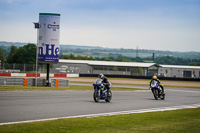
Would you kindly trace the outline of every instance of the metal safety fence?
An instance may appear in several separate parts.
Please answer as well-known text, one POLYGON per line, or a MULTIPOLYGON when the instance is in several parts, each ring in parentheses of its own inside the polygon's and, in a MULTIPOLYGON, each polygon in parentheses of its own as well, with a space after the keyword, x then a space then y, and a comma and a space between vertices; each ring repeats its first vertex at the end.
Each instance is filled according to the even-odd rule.
MULTIPOLYGON (((23 73, 30 72, 28 73, 33 72, 37 71, 36 70, 36 65, 34 64, 22 64, 12 63, 14 64, 6 63, 2 63, 1 66, 0 73, 23 73)), ((38 64, 37 69, 38 72, 42 73, 46 72, 46 64, 38 64)))
POLYGON ((23 86, 24 84, 24 78, 13 78, 5 77, 7 78, 3 77, 0 77, 0 85, 10 85, 23 86))
MULTIPOLYGON (((27 79, 27 86, 36 86, 35 83, 36 83, 35 80, 37 79, 33 78, 18 78, 4 77, 0 77, 0 85, 7 86, 25 86, 25 79, 27 79)), ((58 81, 58 86, 55 85, 55 80, 57 79, 52 79, 50 79, 49 82, 51 87, 69 87, 69 80, 67 79, 58 79, 57 78, 58 81)), ((38 78, 37 81, 37 86, 46 86, 46 79, 40 78, 38 78)))
MULTIPOLYGON (((58 86, 61 87, 69 87, 69 80, 65 79, 58 79, 58 86)), ((55 87, 56 85, 56 79, 51 79, 51 87, 55 87)))

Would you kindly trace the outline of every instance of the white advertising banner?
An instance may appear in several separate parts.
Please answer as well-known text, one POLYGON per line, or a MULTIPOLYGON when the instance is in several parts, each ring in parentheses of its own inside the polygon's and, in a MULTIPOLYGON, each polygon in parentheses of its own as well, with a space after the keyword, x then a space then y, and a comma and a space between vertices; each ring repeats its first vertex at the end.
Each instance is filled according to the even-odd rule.
POLYGON ((39 26, 38 49, 38 60, 39 62, 48 63, 54 63, 59 62, 59 45, 60 27, 60 14, 50 13, 39 13, 39 22, 40 28, 39 26))

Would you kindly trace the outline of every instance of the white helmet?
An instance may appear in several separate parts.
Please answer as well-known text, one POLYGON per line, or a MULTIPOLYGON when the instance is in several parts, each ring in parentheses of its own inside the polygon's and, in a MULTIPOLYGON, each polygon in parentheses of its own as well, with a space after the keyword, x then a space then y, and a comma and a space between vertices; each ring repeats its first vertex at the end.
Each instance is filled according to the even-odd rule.
POLYGON ((104 79, 105 76, 101 73, 98 75, 98 78, 104 79))

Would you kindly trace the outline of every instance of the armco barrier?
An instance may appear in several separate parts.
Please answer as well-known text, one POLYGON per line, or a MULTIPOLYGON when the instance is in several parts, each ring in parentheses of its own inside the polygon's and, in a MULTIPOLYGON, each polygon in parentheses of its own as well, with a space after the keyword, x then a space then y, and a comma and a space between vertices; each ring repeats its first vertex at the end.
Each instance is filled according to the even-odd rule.
POLYGON ((59 79, 59 84, 58 82, 59 85, 57 86, 62 87, 69 87, 69 80, 65 79, 59 79))
MULTIPOLYGON (((46 79, 41 78, 37 78, 37 82, 37 86, 45 86, 46 84, 46 79)), ((35 86, 35 81, 36 79, 34 78, 30 78, 32 79, 31 82, 31 86, 35 86)))
POLYGON ((1 76, 0 81, 0 85, 11 85, 24 86, 24 78, 14 78, 8 77, 4 77, 2 78, 1 76))
MULTIPOLYGON (((0 77, 0 85, 11 86, 9 85, 25 86, 35 86, 35 80, 37 79, 33 78, 20 78, 4 77, 0 77)), ((50 79, 50 86, 53 87, 69 87, 69 80, 67 79, 50 79)), ((37 81, 37 86, 46 86, 46 79, 40 78, 38 78, 37 81)))
MULTIPOLYGON (((33 78, 20 78, 4 77, 0 77, 0 85, 11 86, 9 85, 25 86, 35 86, 35 80, 37 79, 33 78)), ((50 79, 50 83, 51 87, 69 87, 69 80, 67 79, 50 79)), ((37 81, 37 86, 46 86, 46 79, 40 78, 38 78, 37 81)))
POLYGON ((67 79, 51 79, 51 87, 69 87, 69 80, 67 79))

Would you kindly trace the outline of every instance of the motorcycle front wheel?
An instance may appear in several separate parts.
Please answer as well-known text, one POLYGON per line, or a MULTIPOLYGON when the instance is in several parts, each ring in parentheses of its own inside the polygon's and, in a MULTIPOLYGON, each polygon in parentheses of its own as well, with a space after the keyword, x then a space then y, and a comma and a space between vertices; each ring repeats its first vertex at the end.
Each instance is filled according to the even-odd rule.
POLYGON ((110 102, 112 98, 112 93, 109 89, 107 93, 107 98, 105 100, 106 102, 110 102))
POLYGON ((93 98, 95 102, 99 102, 100 97, 98 91, 99 90, 95 90, 93 94, 93 98))
POLYGON ((154 95, 155 100, 158 100, 158 89, 153 89, 152 91, 153 93, 153 97, 154 95))

